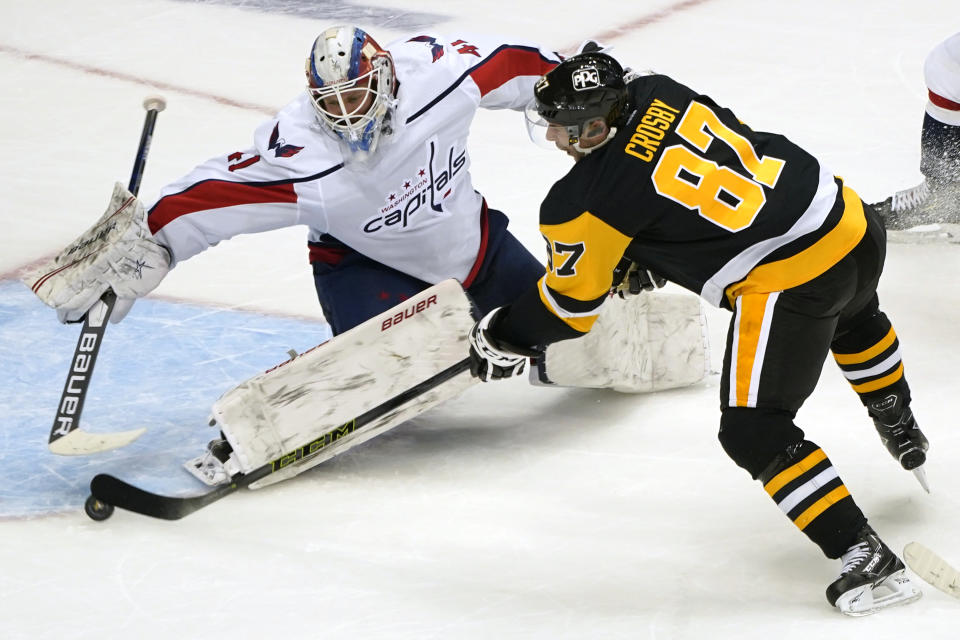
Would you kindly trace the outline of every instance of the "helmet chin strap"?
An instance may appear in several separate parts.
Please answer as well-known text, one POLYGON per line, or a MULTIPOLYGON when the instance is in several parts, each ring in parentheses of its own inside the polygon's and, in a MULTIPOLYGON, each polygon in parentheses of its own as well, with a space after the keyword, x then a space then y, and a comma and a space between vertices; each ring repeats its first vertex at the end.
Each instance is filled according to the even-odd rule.
POLYGON ((576 143, 572 144, 572 148, 583 155, 587 155, 607 144, 617 133, 617 127, 610 127, 607 135, 602 141, 595 145, 588 148, 582 148, 580 145, 580 139, 578 138, 576 143))

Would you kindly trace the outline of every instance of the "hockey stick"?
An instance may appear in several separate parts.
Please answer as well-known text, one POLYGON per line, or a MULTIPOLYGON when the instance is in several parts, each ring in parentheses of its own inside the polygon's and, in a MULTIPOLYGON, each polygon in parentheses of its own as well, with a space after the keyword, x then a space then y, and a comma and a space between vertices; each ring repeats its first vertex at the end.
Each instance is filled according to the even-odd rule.
POLYGON ((470 359, 465 358, 431 377, 413 386, 349 421, 332 429, 311 441, 248 473, 235 475, 229 484, 225 484, 199 495, 184 497, 162 496, 136 487, 108 474, 98 474, 91 481, 91 495, 87 500, 85 506, 86 513, 95 520, 107 519, 116 507, 160 519, 177 520, 267 476, 292 464, 313 456, 343 437, 360 430, 377 419, 469 369, 470 359))
POLYGON ((956 598, 960 599, 960 572, 937 554, 925 546, 917 542, 910 542, 905 547, 903 553, 904 559, 911 570, 924 580, 941 591, 956 598))
MULTIPOLYGON (((108 290, 86 314, 81 331, 48 440, 49 451, 58 455, 83 455, 105 451, 124 446, 132 442, 145 432, 145 428, 121 432, 96 434, 82 430, 79 424, 87 392, 108 320, 116 301, 116 295, 108 290)), ((166 100, 160 96, 148 96, 143 103, 146 114, 129 184, 129 191, 136 195, 140 186, 157 116, 166 106, 166 100)))

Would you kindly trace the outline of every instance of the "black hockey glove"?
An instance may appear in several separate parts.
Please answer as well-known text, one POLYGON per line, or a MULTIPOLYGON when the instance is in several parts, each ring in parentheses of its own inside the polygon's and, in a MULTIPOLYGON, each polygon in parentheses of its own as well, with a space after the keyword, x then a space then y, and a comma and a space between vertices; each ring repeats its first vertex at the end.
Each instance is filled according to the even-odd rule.
POLYGON ((514 346, 500 340, 491 334, 490 328, 501 308, 497 308, 490 312, 474 325, 469 335, 470 353, 470 370, 472 375, 485 382, 518 376, 523 373, 527 359, 540 355, 540 351, 514 346))
POLYGON ((614 271, 613 282, 611 293, 615 293, 622 298, 638 295, 645 291, 652 291, 665 285, 667 281, 666 279, 632 261, 624 256, 614 271))

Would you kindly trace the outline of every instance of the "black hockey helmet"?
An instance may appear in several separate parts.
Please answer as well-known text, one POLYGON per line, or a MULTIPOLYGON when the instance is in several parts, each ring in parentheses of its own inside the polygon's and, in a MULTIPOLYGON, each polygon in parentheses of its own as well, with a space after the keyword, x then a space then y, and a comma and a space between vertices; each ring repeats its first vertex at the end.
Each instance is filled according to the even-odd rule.
POLYGON ((627 93, 623 67, 613 58, 601 52, 590 52, 571 56, 542 77, 535 87, 534 94, 538 114, 549 123, 570 126, 580 125, 597 117, 603 117, 609 126, 619 125, 626 111, 627 93))
POLYGON ((571 144, 580 152, 579 137, 592 135, 584 128, 601 118, 612 131, 622 124, 627 112, 628 96, 623 68, 614 58, 601 52, 592 51, 575 55, 563 61, 539 80, 534 89, 534 97, 526 109, 527 128, 532 140, 542 146, 552 147, 552 143, 544 142, 546 130, 551 124, 565 127, 571 144))

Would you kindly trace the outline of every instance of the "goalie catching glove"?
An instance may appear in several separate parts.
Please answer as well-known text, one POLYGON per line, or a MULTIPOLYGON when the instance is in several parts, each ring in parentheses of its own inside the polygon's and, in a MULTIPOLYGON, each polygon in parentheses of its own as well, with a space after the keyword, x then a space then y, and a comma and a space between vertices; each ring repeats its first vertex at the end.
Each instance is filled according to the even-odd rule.
POLYGON ((614 271, 611 294, 616 293, 621 299, 641 294, 645 291, 652 291, 665 285, 667 280, 661 276, 643 267, 623 256, 614 271))
POLYGON ((485 382, 522 375, 528 358, 542 355, 542 351, 519 347, 498 340, 491 332, 490 328, 495 322, 501 308, 495 308, 474 325, 469 335, 470 353, 470 369, 473 376, 485 382))
POLYGON ((64 323, 81 321, 87 312, 109 289, 118 297, 110 318, 111 322, 120 322, 136 300, 150 292, 159 284, 169 271, 170 257, 166 249, 155 241, 147 225, 146 214, 142 202, 121 184, 117 183, 106 211, 97 223, 50 261, 24 276, 22 280, 46 304, 56 310, 59 320, 64 323))

